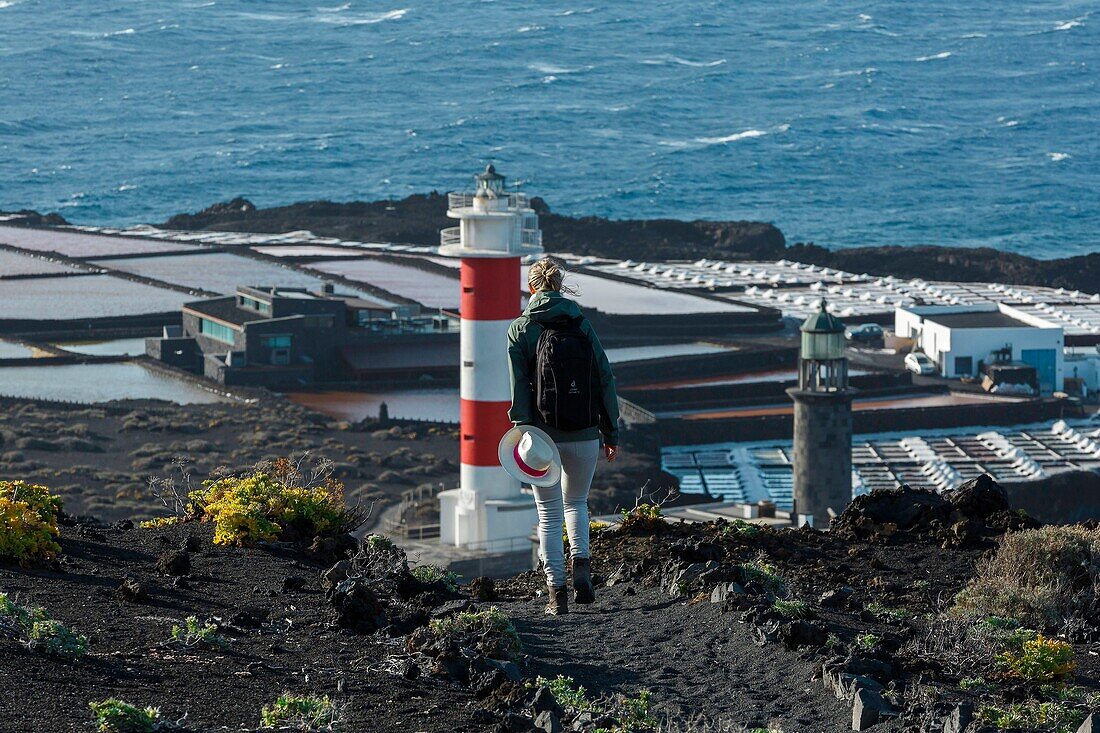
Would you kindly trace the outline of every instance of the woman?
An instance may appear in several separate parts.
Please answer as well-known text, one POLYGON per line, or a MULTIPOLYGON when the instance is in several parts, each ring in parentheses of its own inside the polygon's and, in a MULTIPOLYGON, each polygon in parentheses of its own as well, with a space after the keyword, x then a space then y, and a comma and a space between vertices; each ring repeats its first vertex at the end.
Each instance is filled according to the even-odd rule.
POLYGON ((556 484, 544 487, 533 486, 539 521, 540 556, 547 578, 550 601, 546 611, 554 616, 568 612, 562 525, 564 521, 570 545, 575 603, 593 603, 594 595, 590 569, 588 496, 601 446, 608 462, 615 460, 617 453, 619 412, 613 371, 598 338, 576 303, 563 295, 576 293, 563 283, 566 272, 558 262, 545 257, 529 267, 528 283, 532 298, 521 316, 512 323, 508 331, 512 399, 509 417, 515 425, 532 425, 548 433, 560 450, 562 477, 556 484), (551 386, 553 370, 590 369, 591 385, 573 377, 561 390, 551 386), (559 400, 564 400, 567 392, 577 392, 592 409, 582 414, 555 412, 559 400), (555 354, 568 353, 573 338, 571 363, 554 365, 555 354), (578 360, 578 343, 584 352, 578 360))

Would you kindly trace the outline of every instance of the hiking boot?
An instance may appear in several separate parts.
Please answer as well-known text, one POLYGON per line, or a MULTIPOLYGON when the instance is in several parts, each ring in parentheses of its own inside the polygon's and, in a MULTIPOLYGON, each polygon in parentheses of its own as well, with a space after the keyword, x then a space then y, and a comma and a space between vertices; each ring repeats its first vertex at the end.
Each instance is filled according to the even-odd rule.
POLYGON ((566 585, 559 587, 548 587, 549 602, 544 612, 549 615, 563 615, 568 613, 568 597, 566 585))
POLYGON ((574 599, 577 604, 591 604, 595 600, 593 584, 591 578, 591 564, 589 558, 572 558, 572 566, 573 586, 575 594, 574 599))

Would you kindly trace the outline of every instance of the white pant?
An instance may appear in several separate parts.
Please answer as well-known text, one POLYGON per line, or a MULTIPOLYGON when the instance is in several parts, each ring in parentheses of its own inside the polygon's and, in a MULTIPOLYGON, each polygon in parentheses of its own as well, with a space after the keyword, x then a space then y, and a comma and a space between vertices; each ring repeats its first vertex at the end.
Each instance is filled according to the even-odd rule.
POLYGON ((600 448, 600 440, 558 443, 562 466, 561 480, 554 485, 533 488, 539 520, 538 533, 540 544, 540 555, 549 585, 562 588, 567 583, 562 532, 563 520, 565 525, 573 558, 589 558, 589 522, 588 497, 600 448))

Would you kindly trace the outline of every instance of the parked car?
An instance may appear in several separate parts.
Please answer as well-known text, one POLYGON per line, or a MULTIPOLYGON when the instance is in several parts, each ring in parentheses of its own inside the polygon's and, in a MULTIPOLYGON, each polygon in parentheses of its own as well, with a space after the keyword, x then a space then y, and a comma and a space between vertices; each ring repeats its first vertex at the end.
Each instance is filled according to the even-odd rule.
POLYGON ((913 352, 905 356, 904 361, 904 365, 907 370, 919 375, 926 375, 935 373, 936 369, 935 363, 925 354, 918 352, 913 352))
POLYGON ((884 338, 884 331, 880 325, 872 323, 851 326, 845 329, 845 337, 848 341, 856 343, 862 343, 881 344, 884 338))

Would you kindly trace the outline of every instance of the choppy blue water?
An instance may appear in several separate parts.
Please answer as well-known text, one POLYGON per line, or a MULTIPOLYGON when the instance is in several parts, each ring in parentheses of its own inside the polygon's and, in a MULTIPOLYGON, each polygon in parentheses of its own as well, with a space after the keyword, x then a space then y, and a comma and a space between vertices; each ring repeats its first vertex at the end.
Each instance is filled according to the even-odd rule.
POLYGON ((1095 1, 1009 2, 1002 0, 882 0, 599 2, 595 0, 485 1, 119 0, 77 3, 60 0, 0 0, 0 208, 57 209, 74 221, 96 223, 152 221, 242 194, 263 206, 317 198, 351 201, 466 186, 469 174, 489 160, 561 211, 623 217, 740 218, 772 220, 793 240, 840 246, 886 243, 984 245, 1046 257, 1093 251, 1100 245, 1100 93, 1100 12, 1095 1))

